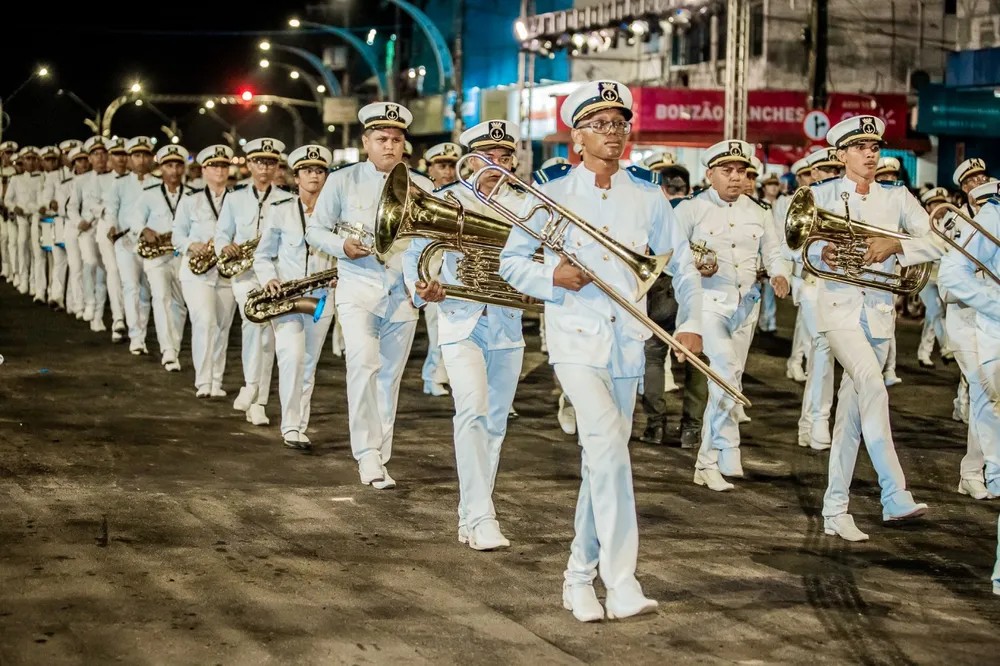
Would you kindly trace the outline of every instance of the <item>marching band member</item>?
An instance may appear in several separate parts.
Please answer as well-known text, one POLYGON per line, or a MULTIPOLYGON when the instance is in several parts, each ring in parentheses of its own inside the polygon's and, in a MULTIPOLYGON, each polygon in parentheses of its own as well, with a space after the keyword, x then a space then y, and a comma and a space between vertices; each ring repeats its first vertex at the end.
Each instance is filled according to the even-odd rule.
MULTIPOLYGON (((260 237, 270 203, 284 196, 284 191, 272 184, 284 146, 283 142, 272 138, 258 138, 245 144, 244 148, 253 181, 236 187, 224 200, 216 227, 214 246, 216 253, 231 259, 241 255, 240 245, 260 237)), ((242 323, 242 363, 245 382, 233 404, 234 410, 246 412, 247 421, 255 425, 269 425, 265 410, 269 394, 274 361, 274 334, 271 325, 253 323, 246 318, 244 308, 249 292, 260 287, 254 271, 247 270, 231 279, 232 289, 242 323)))
MULTIPOLYGON (((351 445, 354 458, 358 463, 361 483, 379 489, 393 488, 395 484, 386 467, 391 455, 399 386, 415 333, 418 314, 409 299, 402 279, 401 256, 397 253, 383 265, 371 254, 372 249, 359 238, 373 236, 377 205, 389 171, 402 160, 406 129, 412 121, 412 112, 399 104, 379 102, 364 106, 357 115, 364 129, 362 141, 369 160, 342 167, 331 173, 320 194, 315 215, 307 227, 306 241, 319 250, 338 258, 338 279, 336 309, 343 328, 346 345, 347 391, 351 445), (346 238, 338 234, 338 229, 350 229, 346 238)), ((422 190, 433 191, 433 183, 412 171, 410 177, 422 190)))
POLYGON ((58 312, 67 309, 67 304, 72 304, 75 311, 82 299, 82 290, 79 283, 82 267, 78 246, 74 243, 76 234, 69 229, 67 207, 70 197, 70 186, 75 175, 85 173, 89 160, 79 140, 66 140, 59 144, 60 151, 64 153, 66 165, 61 167, 57 172, 56 182, 52 185, 46 184, 46 196, 56 203, 55 211, 57 230, 57 240, 61 240, 61 248, 57 242, 53 248, 54 261, 52 283, 50 289, 50 305, 58 312), (74 245, 73 257, 70 254, 69 245, 74 245))
POLYGON ((428 176, 436 188, 440 189, 457 181, 456 164, 462 153, 461 147, 455 143, 445 142, 430 147, 423 155, 427 165, 428 176))
POLYGON ((875 172, 875 178, 876 182, 894 182, 900 179, 901 165, 897 158, 889 157, 881 157, 878 162, 875 172))
POLYGON ((217 144, 204 149, 196 156, 206 186, 188 192, 180 201, 173 226, 172 240, 181 258, 179 281, 191 320, 191 347, 195 376, 196 398, 225 397, 228 393, 222 388, 229 338, 229 332, 233 322, 236 304, 230 279, 220 275, 214 265, 204 272, 197 274, 191 270, 191 260, 198 258, 208 262, 208 255, 214 255, 214 240, 218 218, 229 191, 226 184, 229 168, 235 153, 228 146, 217 144))
POLYGON ((0 275, 9 282, 13 281, 12 258, 16 252, 14 245, 16 241, 16 225, 13 221, 13 215, 7 208, 5 202, 10 180, 17 172, 13 164, 14 155, 18 149, 18 143, 9 140, 0 142, 0 275))
MULTIPOLYGON (((316 203, 329 171, 332 155, 328 148, 310 143, 295 149, 287 158, 299 195, 275 200, 270 206, 254 256, 253 269, 266 294, 272 298, 280 295, 283 283, 303 279, 332 267, 331 259, 311 248, 305 237, 306 229, 315 212, 316 203)), ((322 299, 322 314, 316 319, 313 314, 289 313, 272 319, 279 376, 279 394, 282 414, 281 431, 285 446, 293 449, 306 450, 312 448, 307 433, 316 370, 324 342, 333 318, 333 309, 324 307, 327 293, 325 285, 310 292, 308 296, 322 299)))
MULTIPOLYGON (((514 228, 501 255, 500 275, 519 291, 545 301, 549 357, 561 385, 576 407, 579 441, 582 447, 581 484, 575 518, 575 536, 564 577, 563 604, 580 621, 599 621, 605 614, 592 585, 598 569, 607 591, 606 607, 609 619, 656 611, 657 602, 645 597, 635 575, 638 552, 638 532, 628 444, 639 380, 644 370, 644 341, 651 333, 589 281, 583 272, 546 247, 544 265, 532 260, 540 242, 520 228, 514 228)), ((668 268, 672 273, 679 306, 677 341, 696 354, 700 351, 701 290, 689 244, 659 188, 621 169, 619 163, 630 128, 632 94, 622 83, 597 80, 577 87, 567 98, 561 110, 562 119, 572 128, 572 141, 582 147, 583 164, 540 186, 540 190, 616 241, 636 251, 673 252, 668 268)), ((570 223, 564 241, 577 257, 619 292, 631 293, 637 288, 634 276, 616 261, 611 261, 602 244, 570 223)), ((541 211, 528 223, 537 231, 545 221, 541 211)))
MULTIPOLYGON (((128 159, 124 138, 91 140, 90 155, 95 177, 84 180, 82 187, 83 210, 89 211, 90 219, 96 220, 95 241, 104 275, 102 291, 106 293, 112 316, 111 342, 116 343, 122 342, 128 330, 125 321, 123 289, 114 244, 109 237, 110 224, 107 213, 107 205, 116 181, 127 173, 126 163, 128 159)), ((103 329, 103 298, 99 308, 102 316, 92 321, 92 330, 103 329)))
POLYGON ((34 273, 32 288, 34 295, 33 302, 47 304, 51 299, 54 262, 54 230, 58 205, 54 198, 55 186, 62 176, 62 157, 59 148, 53 144, 40 148, 42 184, 36 204, 38 213, 39 239, 37 250, 40 254, 39 268, 34 273))
MULTIPOLYGON (((702 158, 711 187, 677 205, 676 214, 688 237, 696 242, 703 242, 717 257, 715 273, 701 278, 704 295, 703 327, 705 350, 713 368, 734 386, 740 384, 756 322, 753 315, 760 297, 757 285, 758 256, 762 257, 776 295, 784 299, 789 290, 787 261, 783 257, 770 214, 745 195, 746 171, 753 155, 753 146, 743 141, 727 140, 718 143, 706 150, 702 158)), ((713 383, 709 385, 709 398, 704 417, 701 444, 695 467, 694 482, 717 491, 731 490, 733 486, 722 475, 743 477, 737 404, 719 387, 713 383)))
MULTIPOLYGON (((821 279, 818 288, 818 323, 844 373, 840 385, 829 466, 829 481, 823 502, 824 532, 851 541, 867 540, 869 536, 858 529, 848 511, 849 489, 862 435, 880 481, 884 521, 900 521, 924 515, 928 505, 916 503, 907 488, 895 450, 889 421, 888 394, 881 372, 894 330, 893 294, 884 290, 821 279)), ((943 250, 928 236, 928 215, 905 187, 875 183, 874 174, 883 140, 884 120, 871 116, 857 116, 840 122, 829 130, 827 141, 836 148, 837 158, 846 165, 846 176, 812 187, 817 207, 896 232, 901 228, 914 238, 903 240, 884 237, 870 238, 864 263, 891 274, 896 260, 905 266, 937 259, 943 250)), ((809 257, 827 271, 837 266, 837 245, 813 242, 809 257)))
MULTIPOLYGON (((945 333, 944 309, 942 300, 938 292, 937 283, 938 264, 936 263, 926 286, 921 290, 919 296, 925 308, 921 336, 917 351, 917 358, 920 366, 926 368, 933 368, 934 364, 931 358, 936 338, 940 349, 942 358, 946 362, 951 361, 952 355, 945 333)), ((920 197, 921 204, 928 213, 937 205, 949 201, 948 191, 941 186, 927 190, 920 197)))
MULTIPOLYGON (((806 382, 807 376, 803 369, 803 363, 811 353, 812 343, 803 320, 803 310, 801 306, 801 288, 803 281, 803 273, 801 253, 787 250, 787 245, 782 243, 783 251, 787 252, 786 257, 792 261, 791 291, 793 302, 797 307, 797 312, 790 356, 786 364, 786 377, 800 383, 806 382)), ((782 197, 777 201, 772 209, 777 234, 780 240, 784 238, 785 218, 792 197, 782 197)), ((806 158, 802 158, 792 164, 790 170, 794 176, 798 187, 808 186, 812 182, 811 169, 806 158)))
MULTIPOLYGON (((181 183, 189 154, 186 148, 177 144, 168 144, 158 150, 154 158, 160 169, 162 182, 145 187, 136 204, 132 228, 150 248, 168 243, 173 246, 172 233, 177 211, 182 199, 189 190, 181 183)), ((155 327, 161 355, 161 363, 168 372, 180 371, 179 354, 187 313, 179 280, 180 260, 172 246, 168 251, 153 257, 143 257, 143 270, 149 282, 155 327)))
MULTIPOLYGON (((500 530, 492 498, 503 440, 522 365, 524 346, 521 311, 517 309, 448 298, 448 285, 463 285, 457 276, 459 252, 445 253, 439 280, 420 281, 417 268, 422 252, 431 243, 431 239, 417 239, 411 243, 403 258, 404 278, 416 307, 439 303, 438 333, 441 351, 451 382, 455 405, 454 436, 456 464, 459 479, 458 540, 476 550, 491 550, 508 547, 510 543, 500 530)), ((474 152, 507 169, 512 169, 515 148, 520 138, 516 125, 505 120, 489 120, 462 132, 460 142, 474 152)), ((438 196, 455 197, 467 211, 493 218, 498 216, 464 186, 453 183, 435 191, 438 196)), ((511 211, 520 211, 524 195, 506 186, 493 197, 511 211)), ((499 174, 488 174, 479 181, 480 192, 488 195, 498 183, 499 174)))
MULTIPOLYGON (((980 158, 969 158, 960 163, 953 173, 953 181, 956 187, 960 188, 964 194, 968 195, 973 189, 986 183, 989 179, 985 161, 980 158)), ((971 217, 975 215, 970 202, 967 197, 962 206, 963 211, 971 217)))
MULTIPOLYGON (((48 168, 45 171, 42 191, 38 202, 42 221, 50 225, 51 233, 47 255, 47 267, 48 281, 46 287, 46 301, 50 307, 57 310, 61 309, 65 294, 65 284, 67 267, 65 249, 56 244, 56 240, 62 238, 62 222, 57 194, 58 188, 63 179, 71 173, 69 163, 60 147, 50 146, 42 149, 44 162, 48 168)), ((43 233, 43 243, 48 234, 43 233)))
MULTIPOLYGON (((760 182, 760 196, 757 196, 757 186, 759 175, 762 171, 763 165, 757 157, 752 155, 754 168, 747 171, 747 178, 753 189, 748 194, 762 209, 766 223, 770 223, 773 218, 772 208, 777 199, 780 182, 775 174, 771 173, 764 175, 760 182)), ((774 333, 777 329, 776 319, 777 313, 777 306, 774 291, 769 281, 765 280, 761 286, 761 295, 760 312, 756 327, 763 333, 774 333)))
POLYGON ((108 153, 105 138, 94 135, 84 142, 83 147, 89 158, 89 170, 74 180, 69 207, 69 222, 78 235, 74 241, 78 244, 81 264, 81 286, 84 302, 83 319, 89 320, 93 332, 105 332, 104 312, 108 297, 107 279, 97 237, 99 222, 103 215, 100 176, 107 172, 108 153))
POLYGON ((34 146, 23 146, 18 153, 18 162, 23 166, 23 172, 10 178, 4 200, 4 204, 14 217, 16 222, 16 234, 14 234, 14 252, 12 252, 14 285, 21 294, 28 294, 31 285, 32 265, 32 253, 31 244, 32 240, 37 241, 37 234, 32 231, 38 198, 43 184, 43 178, 38 168, 38 149, 34 146))
POLYGON ((136 252, 136 242, 139 229, 131 233, 131 217, 138 200, 145 187, 159 184, 159 180, 150 174, 153 158, 153 144, 148 136, 136 136, 126 141, 130 172, 115 178, 114 185, 103 200, 108 224, 107 236, 114 243, 116 260, 122 282, 124 311, 130 340, 129 350, 132 355, 148 354, 146 339, 151 306, 149 284, 142 270, 142 260, 136 252))

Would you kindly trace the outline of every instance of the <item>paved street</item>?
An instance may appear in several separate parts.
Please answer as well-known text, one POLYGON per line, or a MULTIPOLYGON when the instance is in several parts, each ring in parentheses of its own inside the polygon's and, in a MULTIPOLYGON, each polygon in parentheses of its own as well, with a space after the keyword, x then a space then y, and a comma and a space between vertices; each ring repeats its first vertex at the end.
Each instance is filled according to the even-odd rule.
MULTIPOLYGON (((272 391, 269 429, 251 426, 230 405, 240 382, 238 324, 234 327, 226 384, 229 400, 195 400, 189 350, 182 353, 183 373, 167 374, 153 356, 136 358, 66 315, 53 313, 2 285, 0 295, 0 552, 0 664, 214 664, 675 663, 992 664, 1000 647, 1000 599, 990 591, 1000 501, 976 502, 955 492, 966 427, 951 420, 957 366, 921 370, 914 359, 919 323, 900 322, 899 371, 904 383, 890 390, 897 447, 914 496, 932 507, 925 521, 905 527, 884 527, 871 465, 862 452, 851 511, 872 541, 855 545, 823 535, 820 511, 828 456, 795 446, 801 387, 783 376, 793 311, 783 304, 778 337, 757 336, 744 387, 754 405, 743 431, 746 472, 735 492, 719 494, 692 485, 693 451, 633 443, 632 452, 640 526, 640 578, 646 594, 661 601, 658 615, 582 625, 561 607, 561 582, 571 534, 580 460, 575 441, 557 428, 553 374, 539 350, 536 321, 528 322, 528 351, 494 496, 501 524, 513 547, 505 551, 479 554, 455 540, 457 488, 452 449, 451 400, 422 395, 419 369, 427 342, 421 327, 403 383, 391 470, 399 488, 383 492, 360 486, 348 442, 343 363, 326 349, 319 368, 311 434, 318 451, 306 456, 281 447, 276 390, 272 391)), ((673 426, 680 408, 670 394, 673 426)))

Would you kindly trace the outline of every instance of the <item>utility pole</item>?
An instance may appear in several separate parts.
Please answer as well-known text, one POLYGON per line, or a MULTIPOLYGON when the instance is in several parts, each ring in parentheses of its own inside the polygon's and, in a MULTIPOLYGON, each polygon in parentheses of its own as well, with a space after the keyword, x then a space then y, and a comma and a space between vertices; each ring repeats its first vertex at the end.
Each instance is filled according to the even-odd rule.
POLYGON ((811 6, 810 27, 811 39, 808 64, 809 87, 810 93, 810 106, 814 109, 825 109, 827 102, 827 89, 826 84, 828 73, 828 0, 811 0, 811 6))
POLYGON ((457 0, 457 9, 454 21, 454 49, 453 58, 454 66, 453 83, 455 91, 455 99, 454 110, 455 118, 452 133, 452 141, 457 143, 464 129, 463 114, 464 99, 463 88, 463 37, 465 17, 465 0, 457 0))
POLYGON ((727 0, 726 67, 725 105, 724 114, 724 138, 730 139, 747 140, 747 78, 749 35, 749 3, 745 0, 727 0))

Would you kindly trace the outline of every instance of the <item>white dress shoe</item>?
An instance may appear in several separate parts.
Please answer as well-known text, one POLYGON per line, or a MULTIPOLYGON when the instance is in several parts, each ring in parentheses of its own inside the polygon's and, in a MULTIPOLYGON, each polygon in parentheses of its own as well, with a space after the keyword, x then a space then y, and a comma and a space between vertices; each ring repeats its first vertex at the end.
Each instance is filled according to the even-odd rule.
POLYGON ((446 396, 450 394, 443 384, 437 382, 424 380, 423 393, 436 397, 446 396))
POLYGON ((206 398, 210 396, 210 391, 207 389, 201 388, 203 389, 197 389, 196 394, 196 398, 206 398))
POLYGON ((812 441, 811 434, 811 430, 808 428, 804 428, 800 427, 797 440, 798 446, 803 447, 809 447, 812 441))
POLYGON ((741 478, 745 476, 741 463, 741 451, 737 448, 726 449, 720 450, 718 454, 718 468, 720 473, 725 476, 729 476, 741 478))
POLYGON ((82 320, 90 322, 94 317, 94 310, 93 306, 88 306, 84 308, 82 315, 82 320))
POLYGON ((830 447, 832 440, 828 421, 817 421, 812 423, 810 434, 813 448, 822 450, 830 447))
POLYGON ((487 551, 510 547, 510 543, 500 530, 498 521, 491 519, 482 521, 473 528, 469 533, 469 539, 468 544, 472 549, 480 551, 487 551))
POLYGON ((384 480, 385 468, 383 467, 378 453, 371 453, 362 457, 358 462, 360 479, 362 484, 366 485, 370 485, 375 482, 384 480))
POLYGON ((559 399, 559 404, 557 418, 559 425, 565 434, 572 435, 576 434, 576 420, 575 409, 569 400, 565 393, 561 393, 559 399))
POLYGON ((164 368, 169 372, 178 372, 181 370, 181 366, 179 362, 175 359, 164 363, 164 368))
POLYGON ((731 483, 727 482, 722 475, 717 469, 695 469, 694 480, 695 485, 706 486, 713 491, 722 492, 734 489, 736 487, 731 483))
POLYGON ((112 343, 115 344, 121 343, 124 339, 123 333, 116 331, 112 331, 111 338, 112 343))
POLYGON ((107 329, 102 319, 98 317, 96 317, 91 320, 90 330, 93 332, 106 332, 107 329))
POLYGON ((213 386, 210 393, 211 397, 227 397, 227 392, 220 387, 213 386))
POLYGON ((900 522, 918 518, 924 515, 928 509, 928 505, 923 503, 912 503, 898 508, 891 513, 883 510, 883 522, 900 522))
POLYGON ((869 539, 868 535, 862 532, 857 528, 851 515, 846 513, 830 518, 824 518, 824 534, 832 536, 839 536, 847 541, 856 542, 865 541, 869 539))
POLYGON ((656 612, 658 605, 657 601, 645 597, 637 583, 629 585, 623 590, 612 589, 608 591, 605 605, 608 619, 621 619, 638 615, 656 612))
POLYGON ((250 387, 244 386, 240 390, 238 395, 233 404, 233 410, 242 411, 246 412, 250 408, 253 403, 253 400, 256 396, 256 391, 250 387))
POLYGON ((805 371, 803 369, 800 361, 789 360, 786 364, 786 377, 798 383, 804 383, 807 379, 805 371))
POLYGON ((958 485, 958 492, 963 495, 971 496, 975 500, 993 499, 993 495, 989 493, 984 482, 978 479, 967 479, 963 478, 958 485))
POLYGON ((883 376, 885 386, 890 387, 902 383, 902 379, 898 377, 895 371, 885 372, 883 376))
POLYGON ((292 430, 282 434, 284 445, 288 448, 298 450, 309 450, 311 446, 308 438, 304 438, 299 431, 292 430))
POLYGON ((599 602, 592 585, 574 585, 564 582, 563 587, 563 607, 567 610, 571 611, 577 620, 583 622, 593 622, 603 620, 605 615, 604 609, 599 602))
POLYGON ((382 470, 383 479, 371 482, 372 487, 378 490, 382 490, 391 489, 396 487, 396 482, 389 474, 387 469, 383 465, 382 470))
POLYGON ((466 544, 469 542, 469 531, 467 525, 463 524, 459 524, 457 532, 457 536, 459 543, 466 544))
POLYGON ((130 345, 130 353, 133 355, 148 355, 148 350, 145 344, 140 343, 139 345, 130 345))
POLYGON ((265 412, 264 405, 253 404, 246 412, 246 420, 254 425, 261 426, 269 425, 270 421, 265 412))

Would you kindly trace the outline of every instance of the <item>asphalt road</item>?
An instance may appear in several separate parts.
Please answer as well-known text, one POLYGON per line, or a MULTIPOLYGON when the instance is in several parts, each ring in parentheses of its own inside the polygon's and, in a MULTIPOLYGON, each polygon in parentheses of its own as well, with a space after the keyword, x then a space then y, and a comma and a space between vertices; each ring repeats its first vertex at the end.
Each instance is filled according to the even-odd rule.
MULTIPOLYGON (((235 325, 226 385, 230 399, 195 400, 189 352, 182 353, 183 373, 167 374, 153 356, 136 358, 76 321, 36 305, 3 284, 0 295, 0 540, 0 664, 102 664, 651 663, 992 664, 1000 648, 1000 598, 990 593, 1000 502, 977 502, 955 493, 966 428, 950 419, 958 369, 954 365, 924 371, 916 366, 917 322, 900 322, 899 371, 905 383, 890 389, 897 446, 911 490, 932 508, 925 520, 906 527, 883 527, 876 483, 867 456, 861 453, 851 509, 871 541, 855 545, 823 535, 820 511, 828 455, 795 446, 801 387, 783 376, 793 311, 782 303, 778 336, 757 336, 749 361, 744 390, 755 405, 743 430, 745 478, 732 493, 717 494, 692 484, 694 451, 633 443, 632 453, 640 526, 640 582, 661 607, 656 615, 584 626, 561 607, 561 579, 571 535, 580 459, 574 439, 558 430, 552 373, 539 349, 536 322, 527 322, 528 351, 494 497, 511 549, 492 553, 474 552, 455 540, 457 488, 452 449, 451 400, 423 395, 419 370, 427 340, 420 329, 403 382, 391 470, 400 486, 385 493, 361 486, 349 450, 343 363, 325 349, 313 405, 312 456, 283 449, 278 432, 277 393, 272 391, 270 428, 251 427, 230 405, 241 378, 235 325)), ((679 411, 675 393, 669 395, 673 424, 679 411)))

